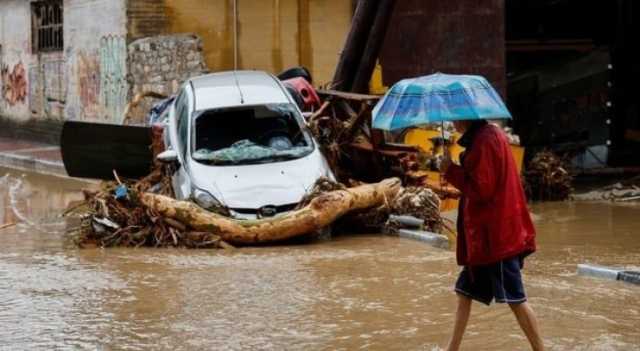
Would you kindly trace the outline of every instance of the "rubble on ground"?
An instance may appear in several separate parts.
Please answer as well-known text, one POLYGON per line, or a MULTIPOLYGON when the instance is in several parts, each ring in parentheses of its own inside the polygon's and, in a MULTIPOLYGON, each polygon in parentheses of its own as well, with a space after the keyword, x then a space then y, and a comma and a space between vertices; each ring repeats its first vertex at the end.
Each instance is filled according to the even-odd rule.
POLYGON ((572 199, 578 201, 600 201, 602 200, 619 202, 640 201, 640 177, 636 177, 626 181, 617 183, 582 194, 575 194, 571 196, 572 199))
MULTIPOLYGON (((443 229, 443 219, 440 214, 440 200, 437 194, 430 189, 422 187, 409 187, 402 189, 398 195, 391 203, 391 214, 402 216, 411 216, 423 220, 424 230, 436 233, 441 233, 443 229)), ((399 225, 391 220, 389 220, 386 224, 387 228, 387 232, 395 232, 389 227, 395 227, 399 225)))
POLYGON ((66 215, 80 218, 80 225, 68 232, 74 243, 81 247, 112 247, 116 246, 137 247, 232 248, 235 244, 243 245, 270 242, 319 231, 339 217, 344 216, 341 222, 341 229, 360 228, 381 231, 388 225, 389 215, 409 215, 424 220, 426 230, 440 233, 443 223, 439 211, 440 201, 437 195, 429 189, 416 187, 402 188, 398 181, 388 180, 375 184, 363 184, 356 182, 352 188, 322 177, 297 208, 286 215, 251 221, 235 220, 223 209, 212 212, 200 208, 191 202, 173 200, 172 188, 164 167, 158 167, 148 176, 136 182, 124 181, 103 182, 98 191, 84 190, 85 202, 67 211, 66 215), (186 217, 189 212, 196 213, 186 217), (258 230, 260 235, 252 232, 258 230))
MULTIPOLYGON (((235 245, 248 245, 279 241, 318 231, 331 224, 337 219, 352 212, 359 214, 365 213, 370 209, 384 209, 385 214, 393 212, 390 206, 402 189, 398 179, 389 179, 373 184, 365 184, 350 188, 323 178, 319 180, 308 198, 295 210, 278 216, 249 221, 235 219, 223 212, 217 213, 202 209, 192 202, 175 200, 172 196, 169 178, 160 167, 147 177, 137 182, 104 182, 99 191, 84 191, 85 199, 83 204, 69 211, 66 215, 80 217, 80 225, 69 232, 73 241, 80 247, 94 246, 107 247, 119 246, 142 247, 231 248, 235 245)), ((423 207, 427 213, 439 216, 434 200, 425 200, 425 194, 415 203, 423 207)), ((439 218, 428 218, 434 224, 439 218)), ((416 209, 412 213, 421 212, 416 209)))
POLYGON ((176 247, 199 248, 226 248, 231 247, 217 235, 211 233, 189 230, 185 224, 162 216, 153 210, 140 203, 139 194, 147 192, 173 197, 173 192, 169 178, 162 167, 157 167, 150 175, 136 182, 126 181, 121 183, 114 181, 101 183, 100 190, 96 191, 83 190, 85 199, 83 203, 67 212, 66 216, 80 217, 80 225, 69 232, 71 240, 80 247, 94 246, 105 247, 123 246, 128 247, 176 247))
POLYGON ((524 184, 527 195, 530 200, 539 201, 550 201, 567 200, 572 191, 572 185, 573 177, 566 168, 565 162, 556 155, 550 151, 546 150, 536 154, 526 167, 524 173, 524 184))

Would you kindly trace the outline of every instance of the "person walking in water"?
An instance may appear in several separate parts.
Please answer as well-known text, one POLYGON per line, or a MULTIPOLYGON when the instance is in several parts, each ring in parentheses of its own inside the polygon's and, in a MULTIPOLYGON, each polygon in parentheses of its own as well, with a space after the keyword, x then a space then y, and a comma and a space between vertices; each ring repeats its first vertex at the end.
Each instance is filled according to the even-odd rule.
POLYGON ((461 165, 454 164, 446 149, 442 169, 446 180, 461 191, 457 225, 458 236, 456 256, 458 264, 463 267, 455 285, 458 301, 453 333, 447 349, 451 351, 459 349, 468 320, 473 300, 489 305, 494 299, 496 303, 507 303, 513 312, 521 328, 528 339, 533 350, 543 350, 544 348, 534 313, 528 304, 521 275, 525 257, 536 251, 535 230, 528 211, 525 195, 510 147, 505 134, 500 128, 483 120, 454 122, 456 130, 463 134, 458 143, 466 149, 460 159, 461 165))

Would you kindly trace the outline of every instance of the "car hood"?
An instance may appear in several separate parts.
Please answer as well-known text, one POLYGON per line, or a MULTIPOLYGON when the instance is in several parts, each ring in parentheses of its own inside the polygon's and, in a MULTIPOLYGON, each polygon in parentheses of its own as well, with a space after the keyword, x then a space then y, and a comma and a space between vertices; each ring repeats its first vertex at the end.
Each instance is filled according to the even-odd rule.
POLYGON ((317 148, 314 152, 300 159, 288 161, 253 165, 231 166, 214 166, 193 162, 190 166, 190 176, 195 186, 210 193, 228 207, 232 209, 258 209, 266 205, 280 206, 298 203, 307 192, 311 189, 318 178, 324 176, 332 177, 326 162, 317 148))

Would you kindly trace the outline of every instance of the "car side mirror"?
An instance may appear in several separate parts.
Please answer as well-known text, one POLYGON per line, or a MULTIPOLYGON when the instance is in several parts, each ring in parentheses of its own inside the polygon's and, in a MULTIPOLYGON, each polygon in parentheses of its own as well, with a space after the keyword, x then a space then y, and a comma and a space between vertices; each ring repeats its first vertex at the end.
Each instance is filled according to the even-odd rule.
POLYGON ((157 160, 164 163, 173 163, 178 161, 178 155, 176 151, 172 149, 169 149, 162 152, 156 156, 157 160))

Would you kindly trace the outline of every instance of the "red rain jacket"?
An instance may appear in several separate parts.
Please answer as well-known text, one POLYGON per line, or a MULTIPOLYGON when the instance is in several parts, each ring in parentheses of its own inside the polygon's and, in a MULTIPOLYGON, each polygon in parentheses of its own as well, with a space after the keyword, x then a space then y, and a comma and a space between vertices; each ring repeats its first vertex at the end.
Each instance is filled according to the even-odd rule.
POLYGON ((519 174, 506 135, 499 127, 487 123, 476 131, 470 148, 465 151, 463 166, 452 164, 448 169, 444 177, 463 193, 461 212, 457 215, 462 216, 462 235, 458 236, 457 251, 458 265, 471 266, 488 264, 519 255, 525 256, 535 251, 535 230, 531 220, 519 174))

